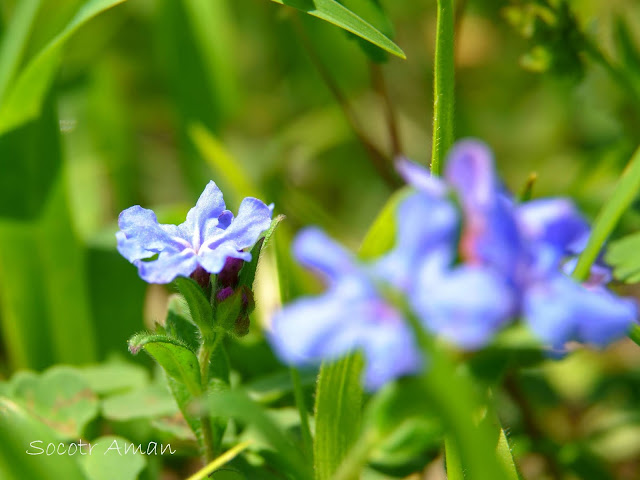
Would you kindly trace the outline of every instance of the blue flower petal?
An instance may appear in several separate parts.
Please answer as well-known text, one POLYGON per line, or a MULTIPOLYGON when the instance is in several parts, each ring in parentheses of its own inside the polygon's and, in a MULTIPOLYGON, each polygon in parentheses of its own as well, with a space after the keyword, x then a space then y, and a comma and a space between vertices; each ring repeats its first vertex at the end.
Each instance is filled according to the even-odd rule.
POLYGON ((448 271, 438 271, 430 261, 422 267, 418 280, 418 287, 411 298, 412 306, 424 324, 426 328, 440 335, 464 349, 475 349, 486 345, 495 333, 513 317, 515 306, 514 293, 500 276, 489 270, 477 267, 462 266, 448 271))
POLYGON ((442 198, 447 194, 448 186, 439 178, 432 175, 428 169, 404 157, 401 157, 396 160, 396 169, 404 179, 408 183, 417 189, 435 198, 442 198))
POLYGON ((272 329, 270 335, 271 342, 279 356, 288 363, 303 365, 317 364, 324 360, 334 359, 356 348, 361 328, 360 319, 353 315, 354 309, 363 299, 335 288, 322 295, 303 298, 291 303, 275 314, 272 320, 272 329))
POLYGON ((152 256, 159 252, 167 250, 175 252, 179 252, 186 248, 190 247, 189 243, 181 237, 177 227, 170 225, 160 225, 154 212, 139 206, 133 206, 120 213, 118 222, 121 230, 116 236, 118 243, 118 250, 125 258, 131 262, 152 256))
POLYGON ((220 215, 218 218, 218 223, 216 226, 216 228, 224 230, 229 227, 234 218, 234 214, 230 211, 228 210, 224 210, 220 215))
POLYGON ((419 192, 405 199, 398 209, 397 220, 397 238, 395 248, 376 262, 374 268, 376 275, 403 291, 409 290, 413 282, 414 273, 416 266, 424 256, 438 249, 449 260, 453 259, 455 255, 454 246, 458 233, 459 216, 458 212, 451 202, 444 199, 435 198, 419 192))
POLYGON ((571 200, 563 198, 553 198, 549 199, 543 199, 527 202, 517 207, 517 217, 519 225, 528 241, 542 242, 557 248, 561 255, 568 253, 572 246, 576 246, 586 238, 590 230, 589 226, 584 217, 580 214, 571 200))
POLYGON ((411 331, 407 325, 390 323, 382 325, 378 323, 374 328, 369 328, 362 334, 367 337, 362 342, 362 347, 366 360, 364 379, 365 387, 370 391, 375 391, 391 380, 407 375, 418 373, 424 366, 424 361, 411 331))
POLYGON ((462 235, 460 241, 460 252, 463 260, 471 264, 489 266, 511 280, 516 277, 525 258, 525 249, 516 222, 512 206, 504 197, 496 197, 493 205, 487 205, 482 208, 475 208, 466 212, 462 235))
POLYGON ((417 372, 422 367, 422 359, 410 332, 399 313, 383 301, 367 286, 356 286, 360 281, 351 276, 355 284, 343 289, 341 285, 331 289, 321 296, 304 298, 290 304, 274 315, 269 338, 276 352, 285 362, 300 365, 313 365, 325 360, 332 361, 354 351, 363 352, 365 359, 365 386, 372 391, 398 376, 417 372))
POLYGON ((332 282, 345 275, 354 273, 357 269, 352 255, 318 228, 310 227, 303 230, 296 236, 293 246, 294 255, 299 262, 324 276, 325 280, 332 282))
POLYGON ((197 261, 195 252, 191 249, 185 249, 181 252, 176 252, 164 251, 159 254, 157 259, 150 261, 139 260, 133 263, 138 267, 140 277, 148 283, 163 284, 169 283, 179 276, 183 276, 188 277, 197 268, 197 261))
POLYGON ((237 250, 241 250, 253 246, 257 241, 262 233, 269 228, 271 221, 272 209, 261 201, 251 197, 247 197, 242 202, 238 210, 238 214, 229 224, 225 230, 217 228, 217 218, 216 221, 216 229, 207 231, 207 236, 203 245, 208 249, 216 249, 225 244, 237 250))
POLYGON ((199 198, 196 204, 188 213, 185 222, 179 227, 189 239, 195 250, 197 251, 207 238, 208 232, 218 224, 218 217, 222 214, 225 209, 225 205, 222 192, 213 181, 210 181, 199 198))
POLYGON ((214 274, 220 273, 224 267, 227 259, 230 258, 237 258, 247 262, 251 261, 252 257, 251 253, 237 250, 233 244, 228 243, 224 243, 213 248, 206 245, 200 248, 197 258, 198 258, 198 263, 208 272, 214 274))
POLYGON ((492 205, 495 201, 499 192, 499 184, 494 169, 493 156, 490 149, 483 143, 476 140, 461 140, 455 144, 449 153, 445 173, 446 180, 456 189, 465 209, 472 210, 492 205))
POLYGON ((615 296, 605 288, 588 289, 561 273, 553 277, 530 287, 526 293, 524 303, 525 318, 531 329, 546 343, 556 349, 562 349, 567 341, 573 340, 600 346, 604 346, 617 339, 625 336, 632 323, 637 319, 637 306, 633 301, 615 296))

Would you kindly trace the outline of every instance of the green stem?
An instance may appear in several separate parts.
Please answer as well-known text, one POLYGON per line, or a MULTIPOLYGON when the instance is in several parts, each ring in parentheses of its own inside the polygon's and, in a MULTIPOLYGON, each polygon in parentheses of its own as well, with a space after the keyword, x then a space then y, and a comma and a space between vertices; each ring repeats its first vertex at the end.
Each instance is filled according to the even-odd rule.
POLYGON ((640 187, 640 147, 634 154, 618 182, 612 196, 601 209, 596 218, 593 229, 586 246, 579 259, 573 274, 573 278, 579 281, 583 281, 588 278, 591 267, 597 258, 604 244, 623 214, 635 198, 640 187))
POLYGON ((372 81, 374 88, 383 101, 384 110, 391 143, 393 158, 399 157, 402 153, 402 147, 396 113, 389 92, 382 67, 379 63, 370 62, 370 66, 372 81))
MULTIPOLYGON (((209 373, 211 358, 213 353, 220 344, 225 334, 220 332, 213 337, 207 336, 203 339, 203 343, 199 351, 198 355, 201 377, 201 389, 204 397, 206 396, 209 382, 209 373)), ((216 456, 217 447, 214 443, 213 434, 211 426, 211 420, 207 410, 204 410, 200 417, 203 441, 203 458, 205 465, 213 461, 216 456)))
POLYGON ((303 46, 307 52, 312 63, 342 110, 349 125, 367 153, 372 164, 380 176, 387 184, 390 188, 395 189, 400 187, 403 184, 393 170, 392 165, 392 160, 385 155, 376 145, 371 142, 365 133, 347 99, 320 58, 311 40, 305 31, 298 15, 296 15, 293 22, 294 26, 303 46))
POLYGON ((292 379, 294 395, 296 404, 300 418, 300 424, 304 451, 308 459, 313 460, 313 444, 308 417, 308 412, 304 398, 304 393, 301 380, 300 375, 297 369, 291 367, 290 370, 291 379, 292 379))
POLYGON ((437 24, 434 75, 434 104, 433 141, 431 167, 431 172, 435 175, 440 175, 446 154, 453 143, 454 135, 454 60, 455 56, 454 41, 454 13, 453 0, 438 0, 437 24))
POLYGON ((459 451, 454 438, 448 434, 445 438, 445 459, 447 479, 450 480, 462 480, 465 478, 459 451))
POLYGON ((248 440, 236 445, 218 457, 213 461, 187 479, 188 480, 201 480, 209 477, 214 472, 222 467, 251 445, 252 441, 248 440))
MULTIPOLYGON (((466 473, 465 478, 473 480, 487 479, 498 480, 510 480, 496 456, 494 438, 485 421, 478 424, 473 420, 473 412, 478 411, 480 404, 472 384, 463 375, 459 374, 446 351, 425 332, 420 321, 405 307, 404 312, 423 352, 430 360, 429 368, 423 375, 424 384, 428 397, 447 427, 447 442, 450 448, 453 440, 456 449, 448 452, 460 458, 456 462, 463 466, 466 473)), ((458 472, 463 467, 454 467, 458 472)))

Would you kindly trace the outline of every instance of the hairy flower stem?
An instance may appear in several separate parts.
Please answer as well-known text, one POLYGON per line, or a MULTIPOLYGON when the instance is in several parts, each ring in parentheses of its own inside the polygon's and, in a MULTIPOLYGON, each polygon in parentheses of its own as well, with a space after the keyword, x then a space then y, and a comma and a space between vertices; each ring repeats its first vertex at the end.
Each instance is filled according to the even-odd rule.
POLYGON ((434 75, 434 110, 431 170, 433 175, 441 175, 445 157, 454 140, 454 60, 455 56, 454 41, 454 11, 453 0, 438 0, 437 24, 434 75))
MULTIPOLYGON (((213 336, 208 335, 203 339, 203 343, 198 353, 198 357, 200 369, 202 394, 205 399, 208 392, 209 379, 209 369, 212 355, 215 350, 219 346, 224 334, 218 333, 213 336)), ((217 456, 217 447, 214 443, 213 435, 211 425, 211 420, 206 407, 200 417, 202 431, 203 447, 203 460, 205 465, 212 461, 217 456)))

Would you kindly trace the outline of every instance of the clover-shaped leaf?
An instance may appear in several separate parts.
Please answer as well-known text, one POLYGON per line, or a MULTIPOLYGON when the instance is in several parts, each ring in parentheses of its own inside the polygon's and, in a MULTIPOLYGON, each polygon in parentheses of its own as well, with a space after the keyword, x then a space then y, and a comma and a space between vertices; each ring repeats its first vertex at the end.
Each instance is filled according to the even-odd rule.
POLYGON ((178 411, 177 405, 166 386, 153 384, 146 387, 122 394, 111 396, 105 399, 102 405, 103 416, 109 420, 122 421, 144 418, 157 418, 175 415, 178 411))
MULTIPOLYGON (((139 446, 132 444, 123 438, 115 436, 103 436, 91 442, 95 449, 91 455, 80 457, 80 464, 85 473, 90 480, 136 480, 141 471, 145 468, 147 462, 145 457, 145 453, 140 454, 135 449, 139 446)), ((144 449, 148 447, 143 445, 144 449)))
POLYGON ((25 375, 17 376, 12 382, 13 398, 23 405, 29 412, 54 429, 64 438, 79 438, 82 434, 86 425, 98 415, 98 398, 82 374, 70 367, 58 366, 48 370, 41 375, 25 375))

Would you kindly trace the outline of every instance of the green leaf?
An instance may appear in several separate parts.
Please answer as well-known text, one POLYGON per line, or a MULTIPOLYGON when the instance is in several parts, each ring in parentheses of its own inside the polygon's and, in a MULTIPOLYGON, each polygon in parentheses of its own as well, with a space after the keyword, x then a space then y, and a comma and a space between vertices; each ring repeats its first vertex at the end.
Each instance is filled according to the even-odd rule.
POLYGON ((40 480, 50 478, 70 480, 86 480, 75 459, 67 455, 58 455, 48 456, 44 453, 37 455, 27 455, 26 452, 41 453, 39 449, 46 449, 49 443, 59 444, 60 439, 50 428, 27 413, 25 409, 8 399, 0 397, 0 477, 4 480, 40 480))
POLYGON ((74 364, 92 362, 97 359, 94 326, 91 316, 86 278, 78 273, 86 270, 85 251, 74 231, 69 211, 64 179, 59 168, 61 163, 58 120, 51 103, 47 102, 46 114, 37 121, 0 138, 0 217, 0 303, 3 337, 11 368, 44 368, 56 362, 74 364))
POLYGON ((78 373, 84 378, 91 390, 99 395, 111 394, 142 387, 149 383, 149 376, 147 370, 142 366, 130 363, 120 362, 115 362, 111 363, 93 365, 78 369, 78 373))
POLYGON ((189 308, 193 322, 200 328, 204 335, 212 331, 214 318, 211 305, 205 295, 200 286, 193 279, 185 277, 177 277, 174 281, 176 286, 185 299, 189 308))
POLYGON ((434 416, 433 411, 425 408, 424 396, 426 392, 420 379, 408 378, 401 382, 389 385, 376 395, 368 406, 365 417, 366 430, 373 430, 373 436, 379 439, 371 454, 370 462, 377 470, 396 476, 406 476, 415 471, 422 470, 431 457, 427 452, 438 448, 442 439, 443 429, 441 422, 434 416))
POLYGON ((507 474, 507 478, 510 480, 519 480, 519 476, 506 435, 504 429, 500 428, 498 444, 496 450, 499 462, 502 464, 504 470, 507 474))
POLYGON ((640 187, 640 148, 638 148, 629 162, 618 182, 612 196, 601 209, 595 220, 592 231, 586 246, 579 258, 572 276, 581 282, 586 279, 592 265, 598 256, 604 244, 622 216, 636 197, 640 187))
POLYGON ((136 335, 129 340, 129 349, 133 354, 137 354, 142 348, 158 362, 169 376, 184 384, 192 395, 198 395, 201 391, 201 384, 200 371, 197 357, 187 346, 178 340, 162 335, 156 335, 145 333, 141 333, 136 335))
POLYGON ((24 0, 16 4, 16 8, 8 27, 2 38, 2 43, 0 46, 0 106, 7 88, 20 64, 28 40, 29 34, 33 25, 42 1, 40 0, 24 0))
POLYGON ((61 178, 60 172, 63 160, 60 145, 59 119, 53 96, 51 96, 44 102, 42 115, 38 119, 10 132, 0 136, 0 170, 4 173, 0 178, 0 216, 18 220, 35 220, 43 215, 46 202, 51 196, 53 190, 61 178), (14 161, 17 157, 21 161, 14 161))
POLYGON ((318 380, 315 409, 316 429, 314 452, 316 480, 329 480, 336 471, 348 452, 354 445, 360 432, 362 413, 362 378, 363 360, 360 354, 352 354, 333 363, 322 365, 318 380))
POLYGON ((186 318, 191 318, 188 308, 183 297, 179 295, 172 295, 169 300, 168 312, 165 324, 166 334, 179 340, 196 353, 200 347, 200 334, 196 326, 186 318))
POLYGON ((442 423, 445 429, 448 454, 452 467, 449 478, 463 478, 454 474, 463 468, 467 479, 483 479, 487 478, 505 480, 510 478, 497 458, 495 448, 498 439, 488 422, 477 422, 475 415, 486 407, 477 393, 476 387, 469 375, 457 368, 450 358, 450 354, 442 345, 434 343, 425 333, 417 319, 411 319, 414 332, 419 339, 421 346, 429 358, 429 366, 421 378, 425 389, 425 408, 430 408, 442 423))
MULTIPOLYGON (((387 37, 393 40, 394 36, 394 31, 392 23, 378 0, 340 0, 340 3, 355 12, 387 37)), ((388 61, 388 55, 385 51, 363 39, 357 38, 358 43, 363 52, 367 55, 372 62, 379 63, 383 63, 388 61)))
POLYGON ((126 0, 90 0, 83 4, 69 24, 34 57, 22 70, 10 88, 0 108, 0 134, 17 127, 39 115, 41 110, 42 104, 61 59, 62 50, 67 40, 84 24, 102 12, 126 0))
POLYGON ((235 20, 231 8, 232 2, 228 0, 220 0, 213 2, 209 0, 185 0, 184 5, 194 42, 199 51, 203 66, 207 74, 205 85, 210 91, 216 101, 220 116, 226 117, 234 111, 240 103, 238 83, 236 78, 234 56, 228 53, 234 49, 236 41, 233 30, 235 20))
POLYGON ((398 46, 379 31, 341 4, 334 0, 272 0, 273 2, 292 7, 333 24, 364 39, 388 52, 393 54, 401 58, 406 59, 404 52, 398 46))
POLYGON ((145 387, 121 394, 109 396, 102 401, 102 411, 105 418, 116 421, 126 421, 144 418, 157 418, 174 415, 178 412, 178 408, 174 399, 165 385, 152 384, 145 387))
MULTIPOLYGON (((80 456, 80 464, 87 476, 89 480, 136 480, 138 476, 146 466, 147 462, 144 454, 136 453, 134 449, 138 446, 137 444, 132 446, 131 442, 121 437, 113 436, 101 436, 90 443, 94 448, 90 455, 80 456)), ((147 445, 143 445, 145 454, 147 445)))
POLYGON ((615 278, 626 283, 635 283, 640 282, 640 255, 637 254, 640 250, 640 233, 636 233, 611 243, 608 248, 605 258, 608 264, 612 266, 614 270, 613 273, 615 278))
POLYGON ((313 478, 311 470, 298 448, 272 419, 261 406, 250 400, 244 392, 238 391, 218 391, 211 394, 207 400, 211 412, 217 412, 217 415, 235 419, 240 422, 251 426, 261 433, 264 438, 278 455, 278 459, 283 463, 290 472, 293 478, 306 479, 313 478))
POLYGON ((194 431, 184 417, 182 413, 178 413, 172 416, 167 416, 156 418, 151 420, 151 426, 158 431, 179 439, 184 440, 195 441, 197 440, 194 434, 194 431))
POLYGON ((12 382, 13 398, 24 406, 36 417, 56 431, 63 439, 76 439, 81 437, 87 424, 97 416, 99 410, 98 399, 81 373, 75 369, 63 366, 57 366, 48 370, 39 376, 31 375, 18 377, 12 382))
POLYGON ((627 22, 622 15, 617 15, 615 21, 614 38, 623 64, 629 72, 635 75, 636 86, 640 88, 640 51, 636 45, 627 22))
POLYGON ((258 241, 251 251, 252 257, 251 262, 245 262, 239 276, 239 284, 247 286, 249 289, 253 289, 253 285, 260 257, 269 244, 273 234, 278 226, 286 217, 283 215, 279 215, 274 219, 273 219, 269 228, 265 233, 262 239, 258 241))
POLYGON ((169 377, 167 380, 168 385, 177 405, 185 420, 194 434, 200 446, 203 446, 202 426, 199 409, 195 406, 194 401, 195 397, 188 390, 185 385, 169 377))
MULTIPOLYGON (((267 404, 275 402, 293 391, 293 383, 291 375, 288 371, 282 371, 262 376, 243 385, 251 399, 263 404, 267 404)), ((315 384, 317 373, 313 371, 304 371, 300 373, 300 382, 302 387, 311 387, 315 384)))
POLYGON ((375 258, 391 250, 395 244, 396 236, 396 211, 399 206, 413 191, 410 187, 405 187, 394 193, 385 205, 369 229, 359 249, 358 255, 361 259, 366 260, 375 258))
POLYGON ((230 91, 234 83, 234 55, 219 55, 230 51, 225 46, 234 41, 229 39, 234 27, 234 18, 226 13, 232 0, 221 0, 213 2, 202 0, 177 1, 173 0, 159 0, 155 2, 157 32, 163 32, 158 35, 158 59, 162 62, 172 96, 173 106, 178 118, 178 136, 182 148, 179 157, 181 169, 193 194, 200 194, 203 184, 210 175, 198 151, 189 141, 189 125, 199 123, 213 131, 218 131, 226 119, 236 93, 230 91))

